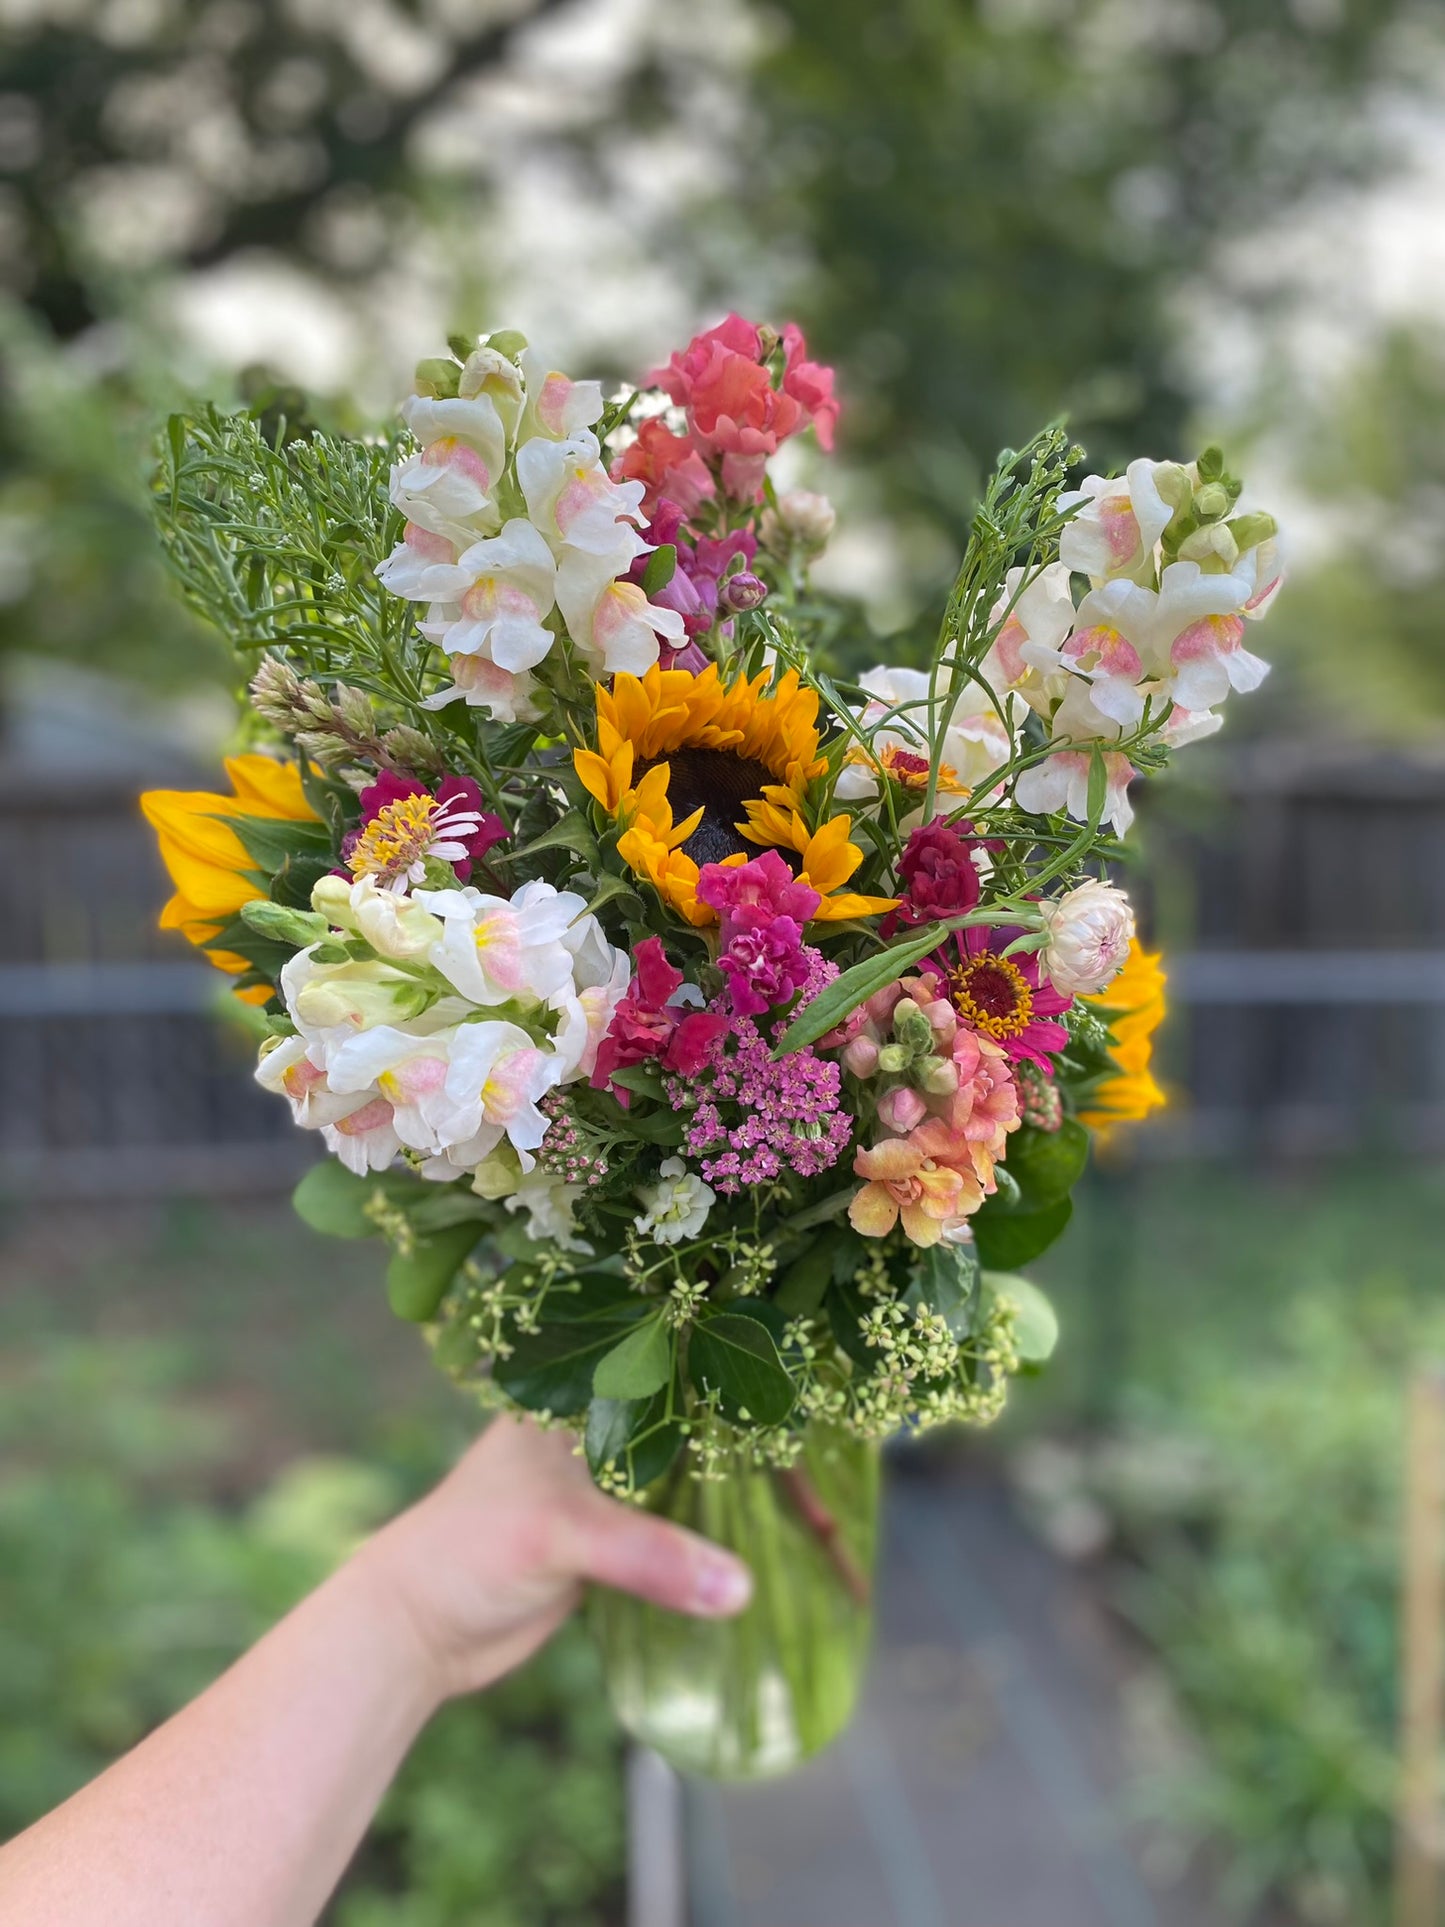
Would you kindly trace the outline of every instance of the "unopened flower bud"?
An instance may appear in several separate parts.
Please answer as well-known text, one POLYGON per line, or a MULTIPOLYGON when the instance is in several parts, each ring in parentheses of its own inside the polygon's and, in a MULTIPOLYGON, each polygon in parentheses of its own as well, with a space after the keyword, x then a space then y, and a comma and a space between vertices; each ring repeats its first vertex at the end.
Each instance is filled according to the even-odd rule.
POLYGON ((769 594, 768 585, 758 576, 745 570, 726 578, 719 588, 719 605, 726 613, 735 615, 746 613, 761 606, 769 594))
POLYGON ((923 1098, 909 1086, 898 1086, 885 1093, 879 1104, 878 1115, 885 1128, 899 1135, 904 1135, 922 1121, 927 1112, 923 1098))
POLYGON ((1202 521, 1214 520, 1227 513, 1231 503, 1228 489, 1221 482, 1215 481, 1206 484, 1194 492, 1193 507, 1196 518, 1202 521))
POLYGON ((1227 526, 1241 555, 1270 540, 1277 534, 1277 524, 1274 517, 1266 512, 1256 511, 1232 519, 1227 526))
POLYGON ((879 1069, 879 1047, 873 1039, 865 1036, 859 1036, 850 1041, 843 1053, 843 1064, 850 1074, 861 1079, 872 1077, 879 1069))
POLYGON ((1181 560, 1197 562, 1205 573, 1227 573, 1234 567, 1239 555, 1237 544, 1227 524, 1212 522, 1194 531, 1179 546, 1178 555, 1181 560))
POLYGON ((414 377, 414 389, 417 394, 428 398, 447 399, 456 397, 462 370, 456 362, 448 358, 434 357, 417 362, 414 377))
POLYGON ((929 1055, 914 1067, 915 1080, 919 1088, 931 1095, 940 1096, 949 1095, 958 1089, 959 1075, 957 1064, 951 1059, 929 1055))
POLYGON ((901 1074, 907 1067, 912 1053, 898 1043, 889 1043, 878 1050, 877 1068, 885 1074, 894 1075, 901 1074))
POLYGON ((810 549, 821 549, 831 537, 836 523, 836 511, 826 496, 809 490, 798 489, 785 492, 778 500, 776 513, 779 523, 797 542, 810 549))
POLYGON ((312 908, 326 918, 335 929, 349 930, 356 928, 351 909, 351 879, 338 874, 327 874, 318 879, 311 893, 312 908))

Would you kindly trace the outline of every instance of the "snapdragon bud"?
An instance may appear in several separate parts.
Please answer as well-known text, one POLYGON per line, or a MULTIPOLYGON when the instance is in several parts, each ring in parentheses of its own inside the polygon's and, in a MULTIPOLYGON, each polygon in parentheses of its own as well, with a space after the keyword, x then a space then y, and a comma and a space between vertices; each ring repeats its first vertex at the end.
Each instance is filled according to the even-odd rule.
POLYGON ((417 363, 414 376, 414 389, 417 394, 429 398, 448 399, 457 397, 462 370, 458 363, 448 358, 435 357, 421 360, 417 363))
POLYGON ((1178 555, 1181 560, 1197 562, 1205 573, 1228 573, 1238 561, 1239 551, 1235 538, 1227 524, 1220 522, 1212 522, 1193 531, 1179 546, 1178 555))
POLYGON ((352 930, 357 926, 351 912, 352 879, 338 874, 329 873, 320 878, 313 887, 311 901, 314 910, 326 918, 332 927, 343 930, 352 930))
POLYGON ((1266 512, 1256 511, 1232 519, 1228 525, 1239 553, 1243 554, 1274 538, 1277 533, 1278 526, 1274 517, 1266 512))
POLYGON ((785 531, 804 547, 816 550, 822 548, 832 535, 836 524, 836 511, 827 497, 809 490, 797 489, 786 492, 778 499, 776 513, 778 522, 785 531))
POLYGON ((432 1000, 428 988, 379 964, 357 963, 322 969, 297 991, 293 1011, 300 1025, 324 1029, 344 1026, 367 1030, 378 1025, 403 1023, 421 1014, 432 1000))
POLYGON ((931 1095, 940 1096, 950 1095, 958 1089, 959 1081, 958 1067, 953 1060, 931 1055, 922 1060, 915 1068, 915 1078, 919 1088, 931 1095))
POLYGON ((726 613, 735 615, 749 612, 761 606, 769 594, 768 585, 758 576, 745 570, 726 578, 719 588, 719 605, 726 613))
POLYGON ((517 1190, 522 1178, 520 1159, 510 1142, 504 1139, 477 1167, 473 1175, 471 1189, 484 1199, 495 1200, 509 1196, 517 1190))
POLYGON ((1201 521, 1215 520, 1226 514, 1232 505, 1230 493, 1223 483, 1216 481, 1201 486, 1194 494, 1193 508, 1196 518, 1201 521))
POLYGON ((900 1044, 891 1043, 883 1046, 878 1050, 877 1069, 886 1074, 893 1075, 901 1074, 908 1066, 912 1053, 900 1044))

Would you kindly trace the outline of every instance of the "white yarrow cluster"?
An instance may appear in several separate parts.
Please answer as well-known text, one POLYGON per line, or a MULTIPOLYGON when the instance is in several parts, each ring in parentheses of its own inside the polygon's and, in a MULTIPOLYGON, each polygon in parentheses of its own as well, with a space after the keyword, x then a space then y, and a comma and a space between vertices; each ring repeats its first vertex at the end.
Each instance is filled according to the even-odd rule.
POLYGON ((427 608, 419 627, 448 657, 454 682, 427 701, 434 708, 460 698, 506 722, 535 718, 534 671, 556 645, 563 628, 591 673, 643 672, 659 660, 659 638, 678 645, 685 639, 682 616, 649 602, 641 587, 624 579, 635 560, 651 548, 643 538, 642 483, 610 480, 593 430, 605 407, 599 382, 572 382, 525 347, 515 359, 484 343, 454 372, 456 395, 413 394, 401 411, 418 448, 392 470, 391 498, 407 519, 403 540, 376 571, 387 589, 427 608))

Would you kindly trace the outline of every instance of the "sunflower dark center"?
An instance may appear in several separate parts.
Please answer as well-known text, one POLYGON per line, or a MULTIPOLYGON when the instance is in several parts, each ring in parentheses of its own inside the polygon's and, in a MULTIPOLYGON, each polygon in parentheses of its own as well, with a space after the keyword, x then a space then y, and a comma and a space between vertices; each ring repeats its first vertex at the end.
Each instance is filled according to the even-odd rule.
POLYGON ((680 823, 701 807, 704 819, 680 847, 699 867, 738 854, 757 855, 757 847, 741 835, 736 826, 746 819, 746 802, 760 799, 764 786, 777 781, 771 769, 759 760, 740 757, 724 749, 686 748, 638 764, 634 777, 634 783, 659 762, 669 766, 668 795, 674 822, 680 823))

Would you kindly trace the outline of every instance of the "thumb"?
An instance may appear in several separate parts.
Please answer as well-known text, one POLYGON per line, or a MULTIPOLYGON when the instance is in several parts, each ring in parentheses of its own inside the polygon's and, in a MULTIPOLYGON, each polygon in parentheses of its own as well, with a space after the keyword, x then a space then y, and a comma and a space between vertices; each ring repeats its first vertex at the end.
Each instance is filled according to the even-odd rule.
POLYGON ((580 1492, 569 1510, 570 1558, 578 1574, 672 1610, 707 1617, 727 1617, 742 1611, 752 1594, 752 1577, 745 1563, 695 1533, 592 1491, 580 1492))

